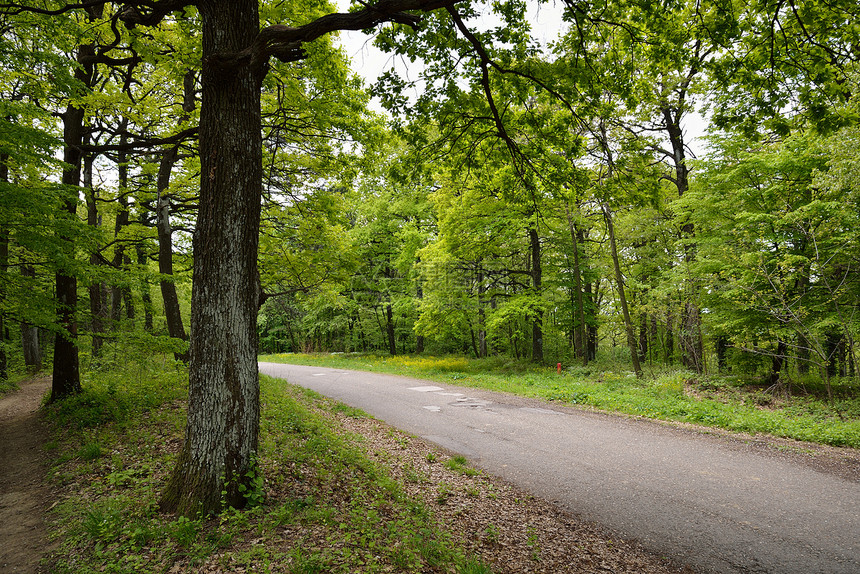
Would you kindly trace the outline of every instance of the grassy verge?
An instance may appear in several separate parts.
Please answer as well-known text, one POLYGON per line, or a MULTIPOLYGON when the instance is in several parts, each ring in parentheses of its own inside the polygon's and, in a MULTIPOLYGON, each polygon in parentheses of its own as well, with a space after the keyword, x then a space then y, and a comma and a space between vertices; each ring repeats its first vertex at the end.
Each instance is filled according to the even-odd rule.
POLYGON ((620 370, 617 364, 596 363, 587 367, 569 367, 558 374, 555 368, 541 368, 506 359, 468 360, 461 357, 428 357, 327 354, 283 354, 262 356, 259 360, 382 372, 412 376, 464 386, 493 390, 662 420, 685 422, 748 433, 761 433, 830 445, 860 448, 860 386, 855 379, 833 383, 832 397, 823 397, 824 391, 812 380, 795 387, 799 392, 789 397, 777 398, 763 391, 761 387, 736 378, 714 377, 699 377, 684 371, 653 371, 644 379, 638 380, 631 373, 620 370))
POLYGON ((491 571, 441 527, 428 506, 405 494, 405 490, 387 469, 365 456, 358 437, 340 429, 335 414, 361 414, 307 392, 263 377, 261 382, 262 418, 261 425, 260 484, 249 511, 227 511, 216 517, 189 519, 160 514, 156 503, 178 449, 184 424, 185 372, 170 365, 135 366, 134 372, 109 371, 88 376, 83 394, 48 410, 55 438, 47 445, 55 460, 50 473, 60 499, 54 509, 52 532, 59 545, 50 566, 57 573, 116 572, 282 572, 292 574, 354 572, 442 572, 479 574, 491 571))

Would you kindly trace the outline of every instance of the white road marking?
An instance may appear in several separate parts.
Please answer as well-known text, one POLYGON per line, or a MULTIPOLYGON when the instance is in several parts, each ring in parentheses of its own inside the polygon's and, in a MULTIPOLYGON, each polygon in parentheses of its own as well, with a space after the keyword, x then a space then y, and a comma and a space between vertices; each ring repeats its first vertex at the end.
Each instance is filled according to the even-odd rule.
POLYGON ((428 406, 424 406, 423 408, 431 412, 439 412, 441 411, 441 407, 432 405, 428 406))

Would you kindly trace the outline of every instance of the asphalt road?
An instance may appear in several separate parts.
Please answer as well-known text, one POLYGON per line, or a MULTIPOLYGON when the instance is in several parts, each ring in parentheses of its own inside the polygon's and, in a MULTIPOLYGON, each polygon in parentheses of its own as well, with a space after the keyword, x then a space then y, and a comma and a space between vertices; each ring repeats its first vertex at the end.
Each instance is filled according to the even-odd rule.
POLYGON ((520 486, 585 519, 594 522, 661 555, 673 558, 703 573, 860 574, 860 476, 852 481, 796 463, 790 456, 749 451, 729 445, 725 439, 676 429, 662 424, 578 410, 502 394, 389 375, 261 362, 259 372, 284 379, 358 408, 398 428, 464 455, 476 466, 520 486))

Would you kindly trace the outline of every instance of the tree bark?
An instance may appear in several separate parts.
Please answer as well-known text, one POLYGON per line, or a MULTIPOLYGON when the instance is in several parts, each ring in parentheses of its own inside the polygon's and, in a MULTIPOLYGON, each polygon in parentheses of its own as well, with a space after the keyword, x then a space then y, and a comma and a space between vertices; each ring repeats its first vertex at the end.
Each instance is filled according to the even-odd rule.
POLYGON ((574 347, 576 356, 582 360, 584 366, 588 365, 589 357, 586 347, 585 324, 585 316, 582 283, 582 272, 580 263, 579 248, 579 233, 576 225, 573 220, 569 205, 565 204, 565 208, 573 246, 574 258, 574 273, 576 296, 576 314, 577 322, 575 326, 575 340, 574 347))
POLYGON ((392 356, 396 356, 397 354, 394 325, 393 320, 393 310, 390 301, 386 304, 385 314, 386 312, 386 332, 389 350, 389 352, 392 356))
MULTIPOLYGON (((420 334, 416 334, 416 354, 420 354, 424 352, 425 346, 425 337, 420 334)), ((420 277, 417 281, 416 290, 416 297, 419 302, 423 301, 423 289, 420 277)), ((418 258, 416 263, 420 263, 420 258, 418 258)))
MULTIPOLYGON (((684 303, 684 314, 680 322, 681 326, 679 340, 682 362, 684 366, 696 372, 700 373, 704 371, 704 356, 702 344, 700 312, 696 303, 696 288, 692 280, 687 279, 688 290, 687 299, 684 303)), ((672 149, 672 159, 675 171, 675 182, 678 192, 678 198, 682 197, 689 189, 689 168, 686 163, 685 148, 682 129, 680 123, 680 112, 675 113, 668 107, 664 107, 661 111, 664 117, 665 126, 672 149)), ((692 243, 684 243, 684 255, 685 261, 688 265, 696 261, 696 246, 692 243)), ((696 235, 693 223, 687 222, 680 230, 682 238, 692 238, 696 235)))
MULTIPOLYGON (((160 162, 157 180, 157 216, 156 224, 159 247, 159 253, 158 257, 160 278, 160 286, 169 336, 184 341, 188 340, 182 319, 180 306, 174 280, 173 259, 172 229, 170 221, 170 200, 167 194, 172 170, 178 155, 178 150, 174 147, 164 153, 160 162)), ((187 363, 189 359, 188 351, 174 353, 175 359, 187 363)))
MULTIPOLYGON (((55 335, 54 344, 51 402, 55 402, 81 391, 77 339, 78 328, 76 319, 77 297, 77 280, 72 271, 68 269, 61 269, 56 272, 57 323, 61 330, 55 335)), ((63 170, 61 181, 63 185, 73 188, 80 187, 81 163, 81 155, 80 146, 83 142, 84 128, 84 111, 70 104, 63 116, 64 128, 64 161, 66 166, 63 170)), ((71 193, 64 202, 63 212, 67 218, 75 218, 77 209, 77 197, 71 193)), ((73 257, 74 249, 73 240, 68 237, 62 237, 69 257, 73 257)), ((92 52, 92 46, 82 46, 79 50, 79 55, 88 52, 92 52)), ((80 69, 74 74, 84 79, 84 71, 80 69)))
MULTIPOLYGON (((6 329, 4 312, 0 311, 0 381, 8 380, 8 361, 6 349, 5 333, 6 329)), ((8 271, 9 235, 8 229, 0 228, 0 273, 5 275, 8 271)), ((7 282, 5 278, 0 278, 0 307, 5 303, 7 282)), ((2 171, 6 171, 5 157, 2 161, 2 171)), ((6 182, 6 176, 1 179, 6 182)))
MULTIPOLYGON (((128 186, 127 152, 121 151, 118 156, 118 199, 119 209, 116 215, 114 232, 116 241, 113 262, 113 267, 118 270, 128 267, 130 261, 126 253, 126 244, 119 239, 123 228, 129 225, 128 186)), ((127 318, 133 318, 133 308, 131 304, 130 287, 126 285, 113 285, 111 289, 111 317, 116 327, 120 322, 123 299, 126 303, 127 318)), ((120 124, 123 132, 128 121, 124 118, 120 124)), ((121 144, 125 144, 128 140, 124 133, 121 137, 121 144)))
POLYGON ((244 60, 225 69, 221 55, 236 53, 252 45, 259 31, 258 0, 200 0, 197 4, 201 16, 203 36, 202 102, 200 126, 201 196, 194 245, 188 420, 184 445, 161 501, 162 509, 187 515, 216 512, 224 505, 242 508, 246 501, 242 491, 250 487, 256 471, 255 458, 258 447, 259 411, 259 382, 256 362, 257 342, 256 320, 260 296, 257 259, 262 189, 262 152, 260 92, 264 69, 244 60))
MULTIPOLYGON (((141 276, 139 285, 141 293, 141 297, 144 313, 144 330, 147 332, 152 332, 154 327, 153 322, 153 306, 151 292, 151 288, 147 273, 144 271, 141 276)), ((143 242, 138 242, 135 248, 137 256, 137 263, 140 269, 144 270, 147 265, 148 259, 143 242)))
MULTIPOLYGON (((542 278, 541 251, 540 240, 536 226, 531 226, 529 230, 532 266, 531 270, 532 274, 532 286, 535 296, 541 296, 542 292, 542 278)), ((542 311, 538 310, 535 315, 532 325, 532 361, 536 363, 542 363, 544 359, 543 338, 543 315, 542 311)))
MULTIPOLYGON (((104 341, 102 334, 105 333, 108 320, 108 311, 105 305, 103 283, 99 280, 88 285, 91 317, 92 345, 91 354, 94 359, 99 358, 104 341)), ((93 156, 87 155, 83 160, 83 185, 85 192, 87 211, 87 225, 95 229, 101 226, 101 220, 97 205, 97 193, 92 184, 93 156)), ((101 264, 101 259, 95 251, 90 257, 90 264, 95 267, 101 264)))
POLYGON ((488 353, 487 344, 486 317, 486 313, 484 308, 485 302, 486 286, 482 264, 479 262, 477 275, 478 291, 478 341, 477 356, 480 358, 486 358, 488 353))
POLYGON ((623 276, 621 272, 612 217, 611 213, 607 207, 603 205, 603 212, 610 240, 610 247, 615 273, 619 299, 622 309, 628 347, 630 352, 633 368, 637 378, 641 378, 643 375, 638 355, 638 349, 633 327, 629 312, 625 293, 623 276))
MULTIPOLYGON (((35 373, 41 370, 42 366, 42 355, 39 340, 39 331, 38 327, 22 322, 21 323, 22 349, 26 369, 30 373, 35 373)), ((35 269, 27 265, 21 265, 21 275, 24 277, 35 278, 35 269)))
MULTIPOLYGON (((8 361, 5 342, 2 335, 5 331, 5 320, 4 313, 0 312, 0 380, 8 380, 8 361)), ((8 265, 9 243, 10 238, 8 229, 4 227, 0 227, 0 274, 6 274, 8 271, 8 265)), ((0 181, 8 184, 9 178, 9 166, 8 164, 9 154, 0 154, 0 181)), ((5 306, 5 300, 7 296, 6 288, 7 282, 4 278, 0 280, 0 309, 5 306)))

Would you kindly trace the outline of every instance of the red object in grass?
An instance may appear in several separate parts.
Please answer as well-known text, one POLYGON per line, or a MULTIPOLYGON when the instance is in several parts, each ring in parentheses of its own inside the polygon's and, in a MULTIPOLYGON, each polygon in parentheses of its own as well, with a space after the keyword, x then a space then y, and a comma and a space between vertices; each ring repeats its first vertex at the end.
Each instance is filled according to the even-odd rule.
POLYGON ((557 363, 557 371, 560 375, 561 372, 561 362, 557 363))

